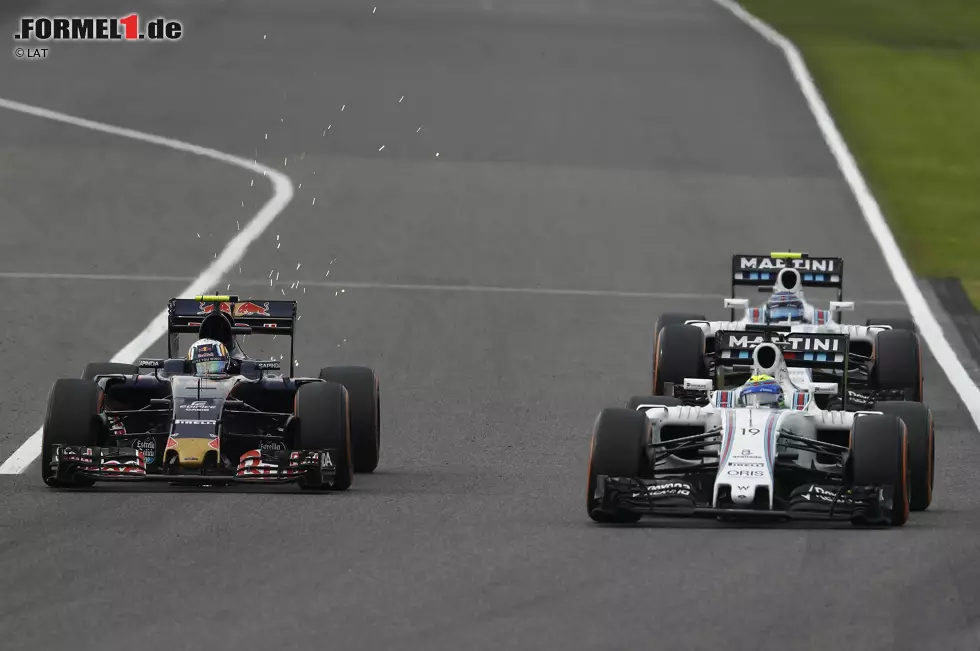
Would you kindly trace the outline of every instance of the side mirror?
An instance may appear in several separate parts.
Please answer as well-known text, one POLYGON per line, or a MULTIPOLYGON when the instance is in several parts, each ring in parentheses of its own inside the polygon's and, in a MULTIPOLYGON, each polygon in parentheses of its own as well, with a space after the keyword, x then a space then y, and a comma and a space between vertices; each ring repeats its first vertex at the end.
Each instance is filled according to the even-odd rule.
POLYGON ((241 362, 239 371, 241 375, 245 376, 251 379, 261 379, 265 371, 277 371, 281 370, 281 365, 279 361, 251 360, 245 360, 241 362))
POLYGON ((748 299, 742 298, 724 298, 724 307, 733 309, 738 308, 745 310, 749 309, 749 303, 748 299))
POLYGON ((815 382, 810 385, 815 395, 837 395, 839 391, 839 387, 838 383, 828 382, 815 382))
POLYGON ((683 389, 688 390, 703 391, 708 392, 713 391, 713 383, 712 379, 684 378, 683 389))
POLYGON ((163 361, 163 372, 168 375, 184 375, 193 373, 193 367, 188 360, 181 358, 172 358, 163 361))
POLYGON ((854 311, 855 307, 855 303, 852 301, 831 301, 829 305, 830 311, 854 311))

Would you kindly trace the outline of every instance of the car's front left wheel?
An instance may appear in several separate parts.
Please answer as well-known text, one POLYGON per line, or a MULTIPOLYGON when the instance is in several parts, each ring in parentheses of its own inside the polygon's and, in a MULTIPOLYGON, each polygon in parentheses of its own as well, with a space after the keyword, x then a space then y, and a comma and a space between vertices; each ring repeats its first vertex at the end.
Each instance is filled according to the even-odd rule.
POLYGON ((638 478, 642 473, 646 445, 650 436, 650 421, 643 412, 619 408, 606 408, 600 413, 595 423, 591 445, 588 469, 587 509, 590 519, 600 523, 633 523, 640 520, 641 514, 629 512, 608 513, 598 510, 599 504, 595 496, 599 476, 638 478))

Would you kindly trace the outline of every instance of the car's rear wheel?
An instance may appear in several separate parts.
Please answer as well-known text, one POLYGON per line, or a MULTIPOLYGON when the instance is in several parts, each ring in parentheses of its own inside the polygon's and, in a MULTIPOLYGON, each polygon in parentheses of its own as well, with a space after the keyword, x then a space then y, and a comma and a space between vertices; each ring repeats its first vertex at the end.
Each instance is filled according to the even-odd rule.
POLYGON ((638 478, 642 473, 641 469, 646 452, 645 447, 650 435, 650 422, 643 413, 619 408, 606 408, 600 413, 595 423, 591 444, 588 472, 587 512, 593 521, 601 523, 632 523, 640 520, 641 514, 629 512, 607 513, 596 510, 599 505, 595 497, 598 476, 638 478))
MULTIPOLYGON (((902 420, 895 416, 874 414, 856 417, 851 433, 849 466, 851 483, 856 486, 891 487, 892 493, 891 526, 902 526, 908 521, 910 509, 910 490, 909 451, 907 429, 902 420)), ((864 524, 863 520, 855 519, 854 524, 864 524)))
POLYGON ((340 384, 332 382, 312 382, 300 386, 296 393, 294 411, 298 424, 294 437, 294 449, 332 450, 331 457, 336 473, 333 481, 316 482, 307 477, 300 480, 300 487, 307 489, 348 490, 353 481, 353 468, 351 456, 350 416, 347 390, 340 384))
POLYGON ((79 477, 68 481, 58 481, 50 468, 54 446, 80 446, 95 447, 105 440, 105 427, 99 417, 101 406, 101 392, 97 384, 91 380, 78 378, 64 378, 56 380, 49 395, 47 409, 42 432, 41 457, 41 476, 45 484, 54 487, 86 487, 94 485, 94 480, 79 477))
POLYGON ((658 364, 658 358, 660 346, 660 336, 663 329, 669 326, 678 325, 684 325, 686 321, 693 320, 706 320, 704 315, 692 313, 664 313, 657 320, 654 327, 653 344, 653 356, 652 373, 654 386, 656 383, 656 375, 658 364))
POLYGON ((880 331, 876 337, 873 364, 871 374, 872 388, 880 390, 902 390, 906 401, 923 402, 923 380, 920 342, 917 333, 907 330, 880 331))
POLYGON ((913 332, 917 332, 917 327, 914 320, 906 318, 890 318, 880 319, 868 319, 866 322, 866 326, 884 325, 889 326, 894 330, 905 330, 913 332))
POLYGON ((665 383, 682 385, 685 378, 708 378, 709 374, 705 360, 705 341, 703 332, 700 328, 688 325, 668 325, 661 331, 654 359, 653 376, 653 395, 664 395, 665 383))
POLYGON ((380 439, 381 419, 379 382, 373 370, 365 367, 329 367, 321 370, 319 374, 320 379, 341 384, 347 389, 350 407, 352 454, 354 471, 358 473, 371 473, 378 467, 380 456, 380 439))
POLYGON ((703 314, 689 313, 665 313, 658 318, 655 324, 654 333, 654 351, 656 351, 658 346, 660 332, 664 328, 670 325, 683 325, 688 321, 694 320, 703 321, 707 319, 703 314))

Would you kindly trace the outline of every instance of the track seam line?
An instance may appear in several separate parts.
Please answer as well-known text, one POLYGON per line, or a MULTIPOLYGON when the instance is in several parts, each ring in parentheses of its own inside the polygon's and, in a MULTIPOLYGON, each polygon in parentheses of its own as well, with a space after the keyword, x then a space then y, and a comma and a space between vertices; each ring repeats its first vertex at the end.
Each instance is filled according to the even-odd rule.
MULTIPOLYGON (((506 286, 496 285, 472 285, 425 283, 395 283, 376 281, 325 281, 301 279, 275 283, 271 287, 278 288, 287 284, 306 287, 319 287, 337 289, 345 288, 390 291, 418 291, 472 293, 492 293, 619 298, 633 298, 663 300, 708 300, 720 302, 728 296, 723 294, 592 289, 506 286)), ((24 272, 0 272, 0 280, 10 279, 104 281, 109 282, 190 282, 194 277, 183 276, 64 273, 24 272)), ((850 298, 860 305, 906 305, 905 300, 875 299, 850 298)), ((270 286, 267 278, 238 278, 233 286, 270 286)))
MULTIPOLYGON (((293 198, 294 187, 290 177, 272 168, 244 158, 178 140, 99 122, 11 100, 0 98, 0 108, 99 132, 148 143, 222 162, 268 177, 272 185, 273 195, 247 224, 225 246, 217 258, 177 296, 192 296, 204 293, 215 287, 226 273, 243 258, 248 248, 284 210, 293 198)), ((149 325, 112 358, 111 362, 132 363, 167 331, 167 310, 162 310, 149 325)), ((0 465, 0 474, 20 474, 40 455, 43 428, 40 428, 0 465)))
POLYGON ((731 0, 713 0, 782 51, 801 91, 841 172, 845 179, 899 289, 920 332, 946 376, 970 414, 975 425, 980 431, 980 390, 971 378, 946 338, 942 328, 924 296, 888 225, 882 212, 815 84, 800 52, 790 40, 731 0))

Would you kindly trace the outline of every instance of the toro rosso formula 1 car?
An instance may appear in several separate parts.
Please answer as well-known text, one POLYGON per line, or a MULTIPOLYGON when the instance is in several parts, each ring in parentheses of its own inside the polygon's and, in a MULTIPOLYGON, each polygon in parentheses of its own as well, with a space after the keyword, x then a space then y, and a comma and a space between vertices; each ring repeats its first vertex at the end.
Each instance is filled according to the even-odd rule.
POLYGON ((732 298, 725 299, 725 306, 732 309, 731 320, 710 321, 700 314, 668 313, 658 319, 654 333, 652 392, 662 396, 665 383, 681 383, 685 377, 709 378, 717 361, 716 332, 743 331, 750 340, 760 343, 759 330, 777 330, 789 333, 823 333, 847 335, 849 360, 847 380, 852 387, 892 393, 899 399, 923 401, 923 388, 920 343, 914 322, 909 319, 869 319, 865 326, 841 324, 840 311, 854 309, 853 302, 843 302, 843 261, 839 258, 815 258, 803 253, 772 253, 768 256, 738 254, 732 257, 732 298), (837 289, 837 300, 829 302, 829 310, 822 310, 808 302, 804 294, 804 287, 837 289), (738 286, 754 286, 771 294, 765 304, 751 308, 748 299, 734 297, 738 286), (743 310, 743 318, 735 319, 735 308, 743 310))
MULTIPOLYGON (((931 411, 922 403, 905 401, 852 409, 840 398, 836 384, 812 382, 804 371, 826 363, 801 357, 785 358, 781 344, 763 343, 750 349, 754 377, 737 389, 715 391, 707 379, 689 378, 671 389, 672 395, 632 397, 625 408, 603 409, 595 423, 589 464, 587 506, 589 517, 599 523, 633 523, 645 516, 704 516, 725 519, 759 518, 841 520, 859 524, 904 525, 910 512, 928 509, 933 488, 934 434, 931 411), (831 397, 830 408, 820 409, 815 397, 831 397)), ((804 340, 818 335, 801 334, 804 340)))
POLYGON ((151 480, 210 485, 238 482, 298 482, 302 488, 345 490, 352 484, 354 472, 370 473, 378 466, 380 446, 380 401, 378 380, 372 369, 360 367, 327 367, 316 377, 293 377, 293 342, 297 321, 295 301, 239 301, 238 296, 200 296, 194 299, 170 299, 168 309, 168 359, 144 359, 137 364, 93 363, 86 367, 81 378, 57 379, 50 394, 43 430, 41 471, 44 482, 52 487, 84 487, 99 481, 151 480), (279 361, 249 359, 240 348, 236 336, 252 334, 285 335, 290 338, 290 374, 281 374, 279 361), (193 361, 179 355, 179 333, 197 333, 197 345, 229 351, 220 373, 202 376, 193 361))

